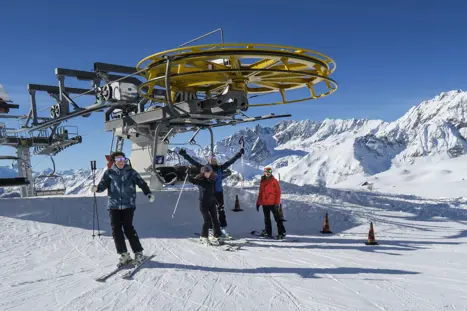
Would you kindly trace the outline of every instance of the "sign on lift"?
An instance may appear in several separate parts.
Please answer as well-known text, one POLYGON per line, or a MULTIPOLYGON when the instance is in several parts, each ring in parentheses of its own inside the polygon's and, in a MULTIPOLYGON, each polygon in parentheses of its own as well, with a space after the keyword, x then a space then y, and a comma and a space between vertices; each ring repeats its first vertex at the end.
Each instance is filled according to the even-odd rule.
POLYGON ((160 165, 164 164, 164 156, 162 155, 156 155, 155 160, 156 164, 155 162, 156 165, 160 165))

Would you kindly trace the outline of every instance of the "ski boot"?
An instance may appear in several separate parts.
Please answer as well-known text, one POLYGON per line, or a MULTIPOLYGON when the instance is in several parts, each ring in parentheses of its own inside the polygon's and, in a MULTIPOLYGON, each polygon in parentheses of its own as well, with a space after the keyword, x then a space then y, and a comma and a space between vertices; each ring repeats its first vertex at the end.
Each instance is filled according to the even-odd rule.
POLYGON ((260 234, 259 236, 263 237, 272 238, 272 234, 269 234, 265 231, 267 230, 263 230, 260 234))
POLYGON ((279 240, 281 240, 285 239, 286 236, 285 233, 283 234, 278 234, 276 238, 279 240))
POLYGON ((144 260, 144 256, 142 251, 138 252, 136 252, 135 255, 134 261, 135 265, 139 264, 144 260))
POLYGON ((117 267, 121 267, 126 265, 132 263, 133 260, 128 252, 123 252, 125 253, 120 253, 120 256, 119 261, 117 265, 117 267))
POLYGON ((222 244, 223 244, 223 240, 221 238, 213 236, 211 237, 210 235, 209 240, 209 242, 211 245, 218 246, 222 244))
POLYGON ((210 244, 208 238, 200 236, 200 243, 204 245, 208 245, 210 244))
POLYGON ((228 233, 227 228, 228 227, 221 227, 221 237, 226 240, 230 240, 233 239, 231 235, 228 233))

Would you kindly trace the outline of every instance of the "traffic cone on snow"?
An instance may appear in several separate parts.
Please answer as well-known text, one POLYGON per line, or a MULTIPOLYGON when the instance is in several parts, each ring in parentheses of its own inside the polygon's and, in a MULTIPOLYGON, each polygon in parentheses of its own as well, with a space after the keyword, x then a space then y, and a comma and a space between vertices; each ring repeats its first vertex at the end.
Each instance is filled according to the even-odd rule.
POLYGON ((368 235, 368 241, 364 243, 367 245, 378 245, 378 244, 375 239, 374 228, 373 229, 373 224, 371 221, 370 225, 370 229, 368 235))
POLYGON ((238 196, 239 195, 236 195, 235 206, 233 210, 231 211, 238 212, 243 211, 240 207, 238 196))
POLYGON ((326 234, 332 234, 332 230, 331 232, 328 218, 328 213, 326 213, 324 222, 322 231, 320 231, 321 233, 326 234))

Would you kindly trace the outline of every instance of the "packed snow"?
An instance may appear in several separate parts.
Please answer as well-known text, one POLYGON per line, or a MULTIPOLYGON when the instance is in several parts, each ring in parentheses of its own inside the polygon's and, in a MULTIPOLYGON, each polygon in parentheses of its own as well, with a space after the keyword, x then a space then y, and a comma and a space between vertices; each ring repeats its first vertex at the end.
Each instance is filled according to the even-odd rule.
POLYGON ((92 197, 73 195, 58 197, 2 200, 0 215, 1 237, 0 310, 336 310, 467 310, 467 247, 467 198, 427 200, 413 195, 382 194, 366 191, 351 191, 310 186, 299 186, 282 182, 285 223, 289 239, 299 239, 295 242, 262 240, 250 235, 250 231, 263 229, 263 215, 255 210, 256 187, 226 188, 227 218, 231 234, 238 238, 248 238, 251 242, 235 252, 229 252, 196 243, 194 232, 200 232, 202 221, 196 201, 197 190, 184 190, 174 218, 173 214, 179 191, 164 191, 156 193, 156 203, 151 203, 139 192, 135 223, 146 254, 157 255, 129 281, 117 275, 109 278, 106 283, 95 282, 95 278, 114 267, 117 261, 106 209, 106 196, 97 196, 101 238, 92 236, 92 197), (366 245, 370 221, 374 224, 377 246, 366 245), (320 234, 326 212, 329 216, 331 235, 320 234), (237 194, 243 212, 232 212, 237 194))

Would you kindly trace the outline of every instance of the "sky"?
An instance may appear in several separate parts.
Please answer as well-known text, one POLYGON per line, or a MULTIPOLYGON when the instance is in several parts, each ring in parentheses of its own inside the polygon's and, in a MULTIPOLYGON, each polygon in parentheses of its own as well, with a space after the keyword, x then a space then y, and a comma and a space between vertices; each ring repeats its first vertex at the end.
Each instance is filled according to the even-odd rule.
MULTIPOLYGON (((26 114, 30 107, 27 83, 57 85, 54 69, 58 67, 92 71, 94 61, 133 66, 146 56, 176 47, 185 42, 218 28, 223 28, 226 43, 265 43, 300 47, 321 52, 335 60, 337 67, 332 77, 339 85, 337 92, 322 99, 288 105, 248 109, 248 116, 257 116, 271 113, 282 114, 291 113, 294 120, 310 120, 361 118, 391 121, 398 119, 412 107, 445 91, 467 88, 467 33, 465 25, 467 2, 454 0, 446 2, 426 0, 358 1, 294 1, 253 1, 237 0, 234 5, 213 1, 136 1, 137 5, 129 7, 133 2, 114 0, 110 2, 89 0, 67 1, 3 0, 0 5, 1 16, 0 59, 0 79, 11 99, 21 107, 10 114, 26 114)), ((91 160, 97 160, 97 167, 105 167, 105 154, 109 154, 112 134, 104 131, 104 113, 96 113, 87 118, 78 118, 61 125, 77 126, 79 134, 83 135, 83 143, 69 148, 54 157, 58 170, 88 168, 91 160)), ((219 140, 244 127, 255 127, 255 122, 246 125, 214 129, 215 140, 219 140)), ((51 166, 50 158, 35 155, 32 160, 33 170, 41 170, 51 166)), ((38 97, 38 109, 51 106, 55 100, 41 93, 38 97)), ((87 88, 89 84, 68 78, 66 86, 87 88)), ((198 44, 219 43, 221 37, 217 34, 202 40, 198 44)), ((79 105, 86 106, 93 104, 93 98, 84 96, 76 100, 79 105)), ((198 142, 205 145, 208 141, 208 131, 199 135, 198 142)), ((0 147, 0 154, 13 154, 14 148, 0 147)), ((172 142, 185 142, 187 135, 179 135, 172 142)), ((5 120, 9 127, 18 127, 17 121, 5 120)), ((259 122, 265 126, 271 126, 280 120, 259 122)), ((130 142, 126 140, 125 151, 129 152, 130 142)), ((40 114, 46 117, 48 109, 40 114)))

